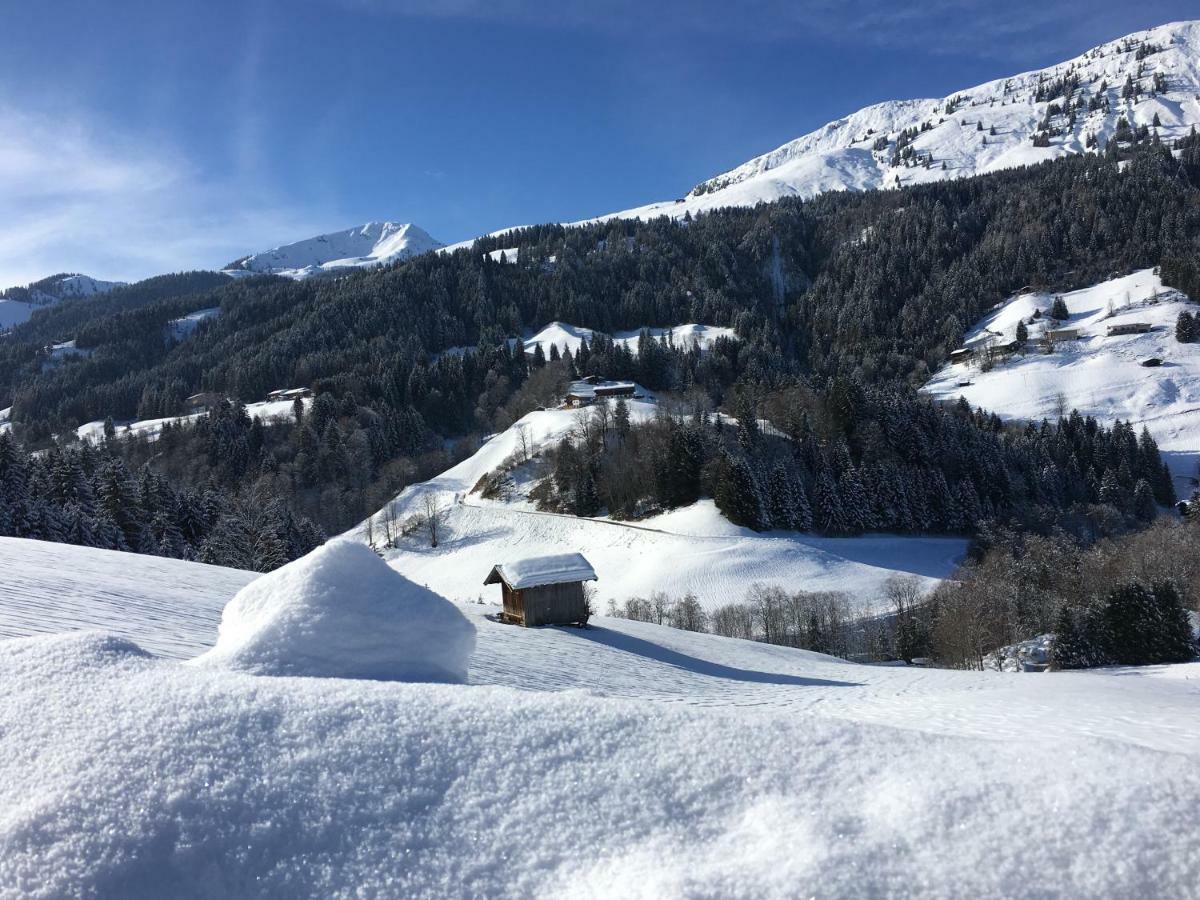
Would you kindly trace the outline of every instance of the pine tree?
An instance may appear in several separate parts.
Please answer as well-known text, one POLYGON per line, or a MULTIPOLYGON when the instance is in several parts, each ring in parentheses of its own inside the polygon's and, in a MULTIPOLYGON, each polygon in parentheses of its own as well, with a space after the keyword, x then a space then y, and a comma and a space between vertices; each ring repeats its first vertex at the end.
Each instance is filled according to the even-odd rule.
POLYGON ((1175 334, 1176 338, 1179 343, 1191 343, 1196 342, 1198 329, 1197 326, 1197 319, 1190 313, 1186 311, 1181 311, 1177 319, 1175 334))
POLYGON ((847 534, 849 529, 842 506, 842 501, 835 482, 827 470, 817 478, 814 501, 815 505, 814 516, 817 530, 825 534, 837 536, 847 534))
POLYGON ((1132 512, 1138 519, 1144 522, 1150 522, 1155 518, 1157 510, 1154 494, 1149 482, 1144 479, 1139 479, 1134 487, 1132 512))
POLYGON ((1121 484, 1117 472, 1110 468, 1106 470, 1100 485, 1099 494, 1099 503, 1110 505, 1120 510, 1125 510, 1128 506, 1126 491, 1121 484))
POLYGON ((1066 321, 1070 316, 1067 306, 1061 296, 1056 296, 1052 304, 1050 312, 1050 316, 1055 319, 1061 321, 1066 321))
POLYGON ((628 405, 626 401, 623 397, 619 397, 614 406, 613 421, 615 431, 620 441, 624 442, 628 435, 631 428, 631 419, 628 405))
POLYGON ((715 482, 714 499, 718 508, 730 522, 757 530, 762 528, 764 518, 759 490, 751 469, 743 457, 723 451, 718 460, 715 482))
POLYGON ((1060 609, 1056 619, 1054 640, 1051 647, 1050 666, 1053 670, 1083 669, 1103 665, 1107 661, 1095 614, 1084 608, 1072 607, 1064 604, 1060 609))
POLYGON ((1151 588, 1136 581, 1114 589, 1106 598, 1104 610, 1105 636, 1108 642, 1107 654, 1115 663, 1123 665, 1141 665, 1187 661, 1194 657, 1195 649, 1187 616, 1177 591, 1169 583, 1160 583, 1151 588))
POLYGON ((772 470, 769 488, 769 507, 770 519, 773 527, 784 529, 797 529, 798 516, 794 478, 784 462, 780 459, 772 470))

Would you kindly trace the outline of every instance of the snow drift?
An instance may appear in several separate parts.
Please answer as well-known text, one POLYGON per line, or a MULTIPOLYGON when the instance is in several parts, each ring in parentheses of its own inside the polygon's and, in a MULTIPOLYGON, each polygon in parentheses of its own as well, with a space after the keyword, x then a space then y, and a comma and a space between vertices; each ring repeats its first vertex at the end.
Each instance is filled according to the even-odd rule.
MULTIPOLYGON (((201 897, 553 897, 824 896, 1192 897, 1200 872, 1191 822, 1200 796, 1194 754, 1157 752, 1084 733, 1053 741, 1017 730, 998 740, 942 736, 834 717, 599 699, 584 692, 320 679, 263 679, 147 658, 129 644, 89 634, 0 641, 0 896, 201 897)), ((1148 680, 1066 675, 1051 679, 1065 688, 1148 680)), ((798 691, 849 692, 852 684, 796 686, 798 691)), ((529 636, 525 630, 495 625, 504 635, 529 636)))
POLYGON ((336 540, 247 585, 235 595, 223 611, 216 646, 195 660, 196 665, 233 669, 261 675, 282 675, 410 681, 464 682, 475 643, 475 628, 451 602, 401 576, 364 545, 336 540))

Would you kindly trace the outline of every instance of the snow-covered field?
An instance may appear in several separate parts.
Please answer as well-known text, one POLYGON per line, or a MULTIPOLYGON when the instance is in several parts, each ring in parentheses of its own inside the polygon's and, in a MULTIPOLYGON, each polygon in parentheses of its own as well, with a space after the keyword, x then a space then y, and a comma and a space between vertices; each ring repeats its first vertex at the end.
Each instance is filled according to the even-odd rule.
MULTIPOLYGON (((950 538, 879 535, 837 539, 780 531, 760 533, 730 524, 710 500, 632 523, 537 512, 518 489, 511 502, 489 501, 471 493, 477 482, 518 452, 523 428, 531 451, 554 444, 577 427, 576 411, 548 410, 531 413, 483 445, 473 456, 433 479, 407 488, 392 504, 392 515, 399 522, 424 512, 426 497, 441 511, 442 534, 438 549, 431 549, 421 532, 402 540, 398 549, 387 551, 389 562, 404 575, 453 599, 470 600, 496 593, 481 584, 493 565, 514 558, 582 551, 598 573, 597 596, 602 610, 610 598, 620 601, 662 590, 678 598, 691 591, 708 608, 744 599, 747 588, 755 582, 795 589, 846 591, 860 608, 875 608, 885 580, 898 573, 917 575, 927 587, 950 574, 965 552, 965 540, 950 538)), ((631 401, 628 406, 635 421, 652 418, 658 410, 652 401, 631 401)), ((374 543, 382 544, 383 514, 374 517, 374 543)), ((362 526, 353 533, 362 540, 366 532, 362 526)))
MULTIPOLYGON (((1009 419, 1056 419, 1061 409, 1076 409, 1109 425, 1117 419, 1148 427, 1178 478, 1194 478, 1200 458, 1200 344, 1181 344, 1175 340, 1175 323, 1180 311, 1198 312, 1200 307, 1179 293, 1165 288, 1152 270, 1143 270, 1078 291, 1061 295, 1071 315, 1061 327, 1080 330, 1080 340, 1055 342, 1053 353, 1044 354, 1038 345, 1045 319, 1029 326, 1029 343, 1024 354, 997 362, 992 370, 984 373, 976 363, 950 364, 937 373, 923 389, 933 397, 946 400, 960 397, 1009 419), (1107 336, 1108 326, 1130 322, 1149 323, 1153 330, 1143 334, 1107 336), (1143 367, 1139 362, 1152 357, 1163 360, 1160 367, 1143 367)), ((1015 296, 974 327, 965 345, 978 348, 990 341, 1012 340, 1019 320, 1028 322, 1036 309, 1048 314, 1055 295, 1033 293, 1015 296)), ((1181 493, 1187 485, 1176 482, 1181 493)))
MULTIPOLYGON (((151 440, 156 439, 165 423, 179 424, 184 422, 193 421, 205 413, 196 413, 183 416, 141 420, 126 422, 116 422, 117 436, 144 436, 151 440)), ((247 413, 253 418, 260 418, 264 420, 292 417, 294 400, 267 400, 246 404, 247 413)), ((82 440, 103 441, 104 420, 97 420, 78 427, 75 434, 82 440)), ((306 398, 303 402, 307 405, 312 401, 306 398)))
MULTIPOLYGON (((599 617, 590 629, 523 629, 491 621, 495 606, 460 606, 476 632, 466 685, 249 675, 210 657, 196 667, 146 655, 122 638, 77 634, 0 642, 0 895, 205 896, 880 896, 1193 897, 1200 869, 1190 822, 1200 798, 1200 664, 1094 673, 1023 676, 855 665, 807 652, 599 617)), ((176 648, 180 657, 198 654, 214 642, 219 611, 249 573, 220 584, 219 569, 178 562, 168 577, 154 558, 0 538, 0 558, 29 573, 23 584, 0 579, 0 621, 8 634, 109 626, 105 612, 117 603, 126 611, 119 632, 146 646, 202 608, 211 619, 205 641, 176 648), (28 612, 35 596, 49 614, 68 583, 77 603, 47 628, 28 612), (196 586, 187 600, 172 589, 171 579, 196 586), (87 595, 108 592, 94 612, 87 595)), ((256 585, 260 625, 238 618, 240 632, 280 659, 304 662, 308 646, 353 659, 358 640, 377 649, 378 611, 412 588, 386 580, 379 562, 326 549, 322 567, 362 566, 345 591, 381 582, 371 617, 361 618, 362 599, 339 621, 338 579, 322 583, 320 626, 305 630, 303 616, 278 629, 276 615, 297 608, 280 572, 256 585)), ((427 633, 419 606, 399 619, 411 633, 427 633)))

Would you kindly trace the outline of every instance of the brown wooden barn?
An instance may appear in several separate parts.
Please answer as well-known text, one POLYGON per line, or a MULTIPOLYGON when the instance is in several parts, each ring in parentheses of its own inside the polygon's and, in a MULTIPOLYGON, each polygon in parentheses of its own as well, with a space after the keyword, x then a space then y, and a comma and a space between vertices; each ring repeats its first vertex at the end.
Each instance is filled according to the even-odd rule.
POLYGON ((524 559, 495 565, 485 580, 484 585, 500 583, 502 588, 504 620, 526 626, 561 624, 586 624, 590 613, 584 591, 584 582, 598 579, 591 565, 581 554, 573 553, 524 559))

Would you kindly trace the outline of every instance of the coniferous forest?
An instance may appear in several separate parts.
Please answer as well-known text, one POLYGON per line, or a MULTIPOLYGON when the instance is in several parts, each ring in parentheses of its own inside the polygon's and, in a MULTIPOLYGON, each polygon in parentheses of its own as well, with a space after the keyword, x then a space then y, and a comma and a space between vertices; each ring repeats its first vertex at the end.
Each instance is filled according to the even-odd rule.
MULTIPOLYGON (((970 533, 992 518, 1041 531, 1060 525, 1082 538, 1120 531, 1174 498, 1152 442, 1120 425, 1108 429, 1078 418, 1011 428, 980 410, 936 409, 908 393, 946 360, 972 322, 1001 299, 1026 286, 1068 291, 1138 267, 1161 266, 1164 280, 1194 292, 1200 245, 1200 142, 1193 136, 1172 150, 1147 139, 1116 155, 1072 157, 1021 170, 892 191, 831 194, 673 221, 614 220, 586 227, 539 226, 482 239, 471 249, 429 254, 382 269, 299 282, 266 276, 234 281, 209 273, 167 276, 39 311, 0 342, 0 408, 11 405, 17 454, 54 447, 84 421, 114 420, 103 448, 54 451, 77 460, 86 483, 121 464, 127 484, 159 478, 172 503, 146 504, 137 525, 120 526, 125 547, 155 547, 144 534, 195 494, 214 497, 216 511, 181 544, 160 527, 154 538, 160 551, 220 560, 210 530, 270 497, 278 534, 343 530, 407 484, 428 477, 471 450, 477 440, 552 399, 568 377, 590 373, 635 380, 656 391, 703 399, 696 409, 723 410, 740 424, 717 426, 721 419, 646 426, 580 464, 578 448, 558 448, 562 471, 545 502, 582 512, 600 503, 627 516, 709 492, 732 520, 757 528, 787 523, 833 535, 873 529, 970 533), (636 355, 600 336, 572 357, 526 356, 505 339, 555 319, 603 331, 694 322, 733 327, 738 336, 702 353, 643 339, 636 355), (687 462, 668 479, 621 495, 605 472, 643 462, 641 446, 666 446, 687 462), (180 415, 198 391, 229 397, 192 423, 166 428, 156 443, 121 438, 120 421, 180 415), (316 401, 289 419, 256 423, 242 406, 275 389, 311 387, 316 401), (169 324, 190 312, 219 309, 182 337, 169 324), (49 360, 45 347, 67 339, 82 353, 49 360), (518 247, 516 263, 493 260, 489 250, 518 247)), ((64 510, 79 498, 42 487, 45 458, 24 458, 29 503, 64 510)), ((99 518, 93 531, 112 535, 99 518)))

